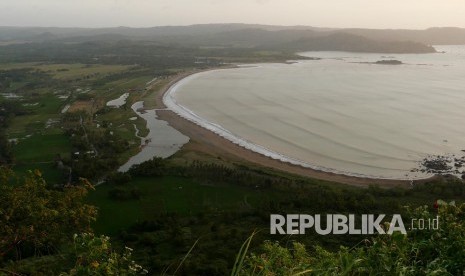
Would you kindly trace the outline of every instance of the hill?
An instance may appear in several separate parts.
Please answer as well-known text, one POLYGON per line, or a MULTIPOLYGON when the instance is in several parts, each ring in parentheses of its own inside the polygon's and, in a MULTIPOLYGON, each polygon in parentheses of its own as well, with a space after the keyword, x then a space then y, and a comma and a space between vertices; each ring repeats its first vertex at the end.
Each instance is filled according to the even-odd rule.
POLYGON ((0 27, 0 42, 4 44, 19 43, 27 43, 54 42, 61 43, 106 42, 127 40, 138 41, 148 41, 163 45, 179 45, 187 47, 220 47, 274 49, 291 50, 333 50, 363 52, 403 53, 417 53, 434 52, 433 48, 427 45, 446 44, 465 44, 465 29, 455 28, 433 28, 425 30, 394 30, 317 28, 308 26, 282 26, 247 24, 201 24, 203 25, 179 26, 166 26, 147 28, 130 28, 126 27, 91 29, 82 28, 0 27))
POLYGON ((426 45, 418 42, 406 41, 382 41, 369 39, 362 36, 345 33, 333 33, 329 35, 309 38, 304 38, 279 46, 280 48, 293 49, 296 51, 336 51, 359 52, 388 53, 432 53, 436 50, 431 46, 426 45))

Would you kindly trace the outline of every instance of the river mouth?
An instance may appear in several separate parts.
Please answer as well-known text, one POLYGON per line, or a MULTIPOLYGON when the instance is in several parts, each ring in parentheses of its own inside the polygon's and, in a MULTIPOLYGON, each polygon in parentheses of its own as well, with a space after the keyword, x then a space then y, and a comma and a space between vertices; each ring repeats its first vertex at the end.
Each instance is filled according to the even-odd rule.
POLYGON ((262 64, 252 67, 209 71, 187 77, 172 87, 164 96, 165 105, 180 115, 248 149, 284 162, 323 171, 361 177, 389 179, 420 179, 430 177, 430 173, 417 170, 421 161, 428 156, 460 153, 465 146, 465 128, 461 127, 465 112, 465 81, 462 77, 465 72, 465 47, 443 47, 447 54, 397 55, 389 58, 403 61, 403 65, 372 64, 387 57, 380 54, 363 54, 315 52, 305 55, 322 58, 290 64, 262 64))
POLYGON ((189 138, 170 126, 166 121, 159 120, 155 110, 145 110, 143 100, 135 103, 131 106, 132 110, 140 117, 146 121, 146 125, 149 130, 149 134, 145 137, 139 136, 139 131, 135 124, 135 136, 141 139, 140 151, 119 168, 118 171, 123 172, 127 172, 132 166, 137 165, 150 160, 156 157, 163 158, 168 158, 174 154, 185 144, 189 142, 189 138))

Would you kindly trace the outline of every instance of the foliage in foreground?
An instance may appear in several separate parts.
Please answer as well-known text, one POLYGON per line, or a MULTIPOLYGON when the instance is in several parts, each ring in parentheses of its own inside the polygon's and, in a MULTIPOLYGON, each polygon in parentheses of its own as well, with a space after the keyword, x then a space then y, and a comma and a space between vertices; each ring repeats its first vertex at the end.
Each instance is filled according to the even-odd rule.
MULTIPOLYGON (((410 212, 412 218, 422 218, 427 220, 439 216, 439 230, 422 230, 408 231, 408 235, 397 234, 376 236, 370 241, 366 240, 364 245, 357 246, 351 249, 343 247, 335 253, 329 252, 320 247, 315 247, 311 253, 300 243, 295 242, 289 247, 285 247, 276 242, 266 241, 262 247, 263 252, 259 254, 253 253, 246 257, 244 263, 235 275, 463 275, 465 268, 465 203, 458 206, 454 203, 448 204, 441 202, 437 213, 428 211, 427 207, 421 207, 410 212)), ((247 252, 242 252, 243 257, 247 252)))
POLYGON ((61 244, 67 241, 77 231, 90 231, 90 224, 95 221, 97 212, 95 207, 83 203, 83 198, 87 195, 87 190, 90 185, 87 181, 83 180, 81 185, 67 187, 62 189, 50 189, 39 171, 31 172, 24 179, 20 179, 7 169, 0 167, 0 261, 18 260, 26 257, 51 254, 56 252, 61 244))
POLYGON ((142 275, 148 272, 132 260, 132 249, 126 247, 122 255, 113 250, 108 237, 104 236, 96 237, 91 233, 90 223, 96 220, 96 207, 85 204, 83 200, 87 193, 87 187, 91 187, 87 180, 82 180, 82 185, 66 187, 62 189, 55 189, 48 186, 39 171, 31 172, 23 179, 19 179, 8 169, 0 166, 0 275, 61 275, 65 276, 90 275, 142 275), (70 239, 76 231, 84 234, 74 234, 74 241, 70 239))
POLYGON ((131 257, 133 249, 126 247, 122 254, 115 252, 111 248, 110 238, 105 236, 96 237, 92 234, 82 233, 84 234, 74 236, 74 250, 70 257, 75 260, 75 267, 68 272, 60 274, 62 276, 93 275, 143 275, 149 272, 133 261, 131 257))
MULTIPOLYGON (((408 235, 378 236, 362 245, 333 251, 319 247, 315 247, 308 250, 300 243, 293 243, 291 247, 283 246, 274 242, 265 242, 262 253, 246 256, 247 249, 252 248, 250 238, 240 252, 246 252, 237 258, 235 266, 222 260, 235 260, 224 251, 237 249, 236 243, 243 238, 232 229, 226 229, 224 225, 208 224, 212 217, 204 217, 206 228, 218 242, 207 246, 197 242, 194 251, 189 237, 195 237, 191 230, 183 227, 175 220, 171 220, 172 232, 160 227, 171 217, 167 215, 160 223, 156 222, 145 226, 153 230, 162 230, 150 234, 132 232, 130 236, 142 239, 147 243, 145 247, 140 243, 136 243, 134 247, 145 255, 148 262, 140 262, 141 258, 134 257, 137 262, 153 271, 163 271, 149 266, 160 259, 160 255, 170 247, 163 245, 166 237, 178 237, 169 241, 169 245, 182 252, 184 257, 172 275, 223 275, 232 268, 234 275, 462 275, 465 268, 465 231, 464 221, 465 205, 447 204, 443 203, 437 212, 432 212, 425 207, 406 212, 410 217, 429 219, 440 215, 440 229, 436 231, 410 231, 408 235), (205 260, 194 264, 201 258, 205 260), (224 242, 231 239, 231 244, 224 242), (207 250, 213 254, 206 255, 207 250), (201 270, 208 273, 197 273, 201 270)), ((4 226, 1 230, 0 275, 5 271, 11 275, 60 275, 101 275, 135 275, 147 273, 132 260, 131 250, 126 248, 121 255, 112 248, 108 238, 104 236, 97 237, 90 234, 75 235, 74 243, 71 238, 74 232, 86 232, 90 223, 95 217, 95 209, 81 202, 87 190, 79 185, 58 189, 47 186, 38 170, 22 180, 15 179, 8 170, 0 169, 0 219, 4 226), (15 238, 23 232, 18 243, 15 238)), ((238 213, 234 216, 241 225, 236 230, 250 229, 249 225, 257 225, 257 220, 244 224, 244 213, 238 213)), ((267 214, 271 211, 264 208, 263 213, 267 214)), ((190 217, 190 225, 196 220, 190 217)), ((374 189, 374 193, 385 193, 374 189)), ((355 210, 358 206, 352 206, 350 210, 355 210)), ((348 210, 345 204, 343 210, 348 210)), ((461 195, 463 190, 457 191, 461 195)))

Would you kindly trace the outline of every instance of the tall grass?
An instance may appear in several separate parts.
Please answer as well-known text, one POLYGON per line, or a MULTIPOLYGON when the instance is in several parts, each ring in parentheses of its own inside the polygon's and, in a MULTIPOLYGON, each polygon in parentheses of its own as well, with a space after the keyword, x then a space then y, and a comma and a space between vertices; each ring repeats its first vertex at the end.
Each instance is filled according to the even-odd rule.
POLYGON ((246 240, 242 245, 238 254, 235 261, 231 274, 231 276, 238 276, 243 266, 245 258, 247 255, 250 244, 253 238, 257 232, 255 230, 246 240))

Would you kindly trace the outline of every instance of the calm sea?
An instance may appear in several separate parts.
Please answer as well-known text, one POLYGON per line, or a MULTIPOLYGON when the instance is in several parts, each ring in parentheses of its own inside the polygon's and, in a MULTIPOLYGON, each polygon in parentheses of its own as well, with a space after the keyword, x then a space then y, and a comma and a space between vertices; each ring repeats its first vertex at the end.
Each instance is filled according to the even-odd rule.
POLYGON ((437 50, 446 53, 412 55, 347 53, 343 52, 306 52, 301 55, 322 58, 318 60, 299 61, 294 64, 259 64, 255 66, 206 72, 191 76, 178 85, 172 95, 176 102, 198 116, 196 120, 204 120, 246 142, 315 168, 348 174, 401 179, 424 177, 422 173, 411 173, 411 169, 418 167, 418 162, 429 155, 461 154, 465 146, 465 46, 436 46, 437 50), (370 62, 393 59, 403 61, 403 65, 377 65, 370 62))

